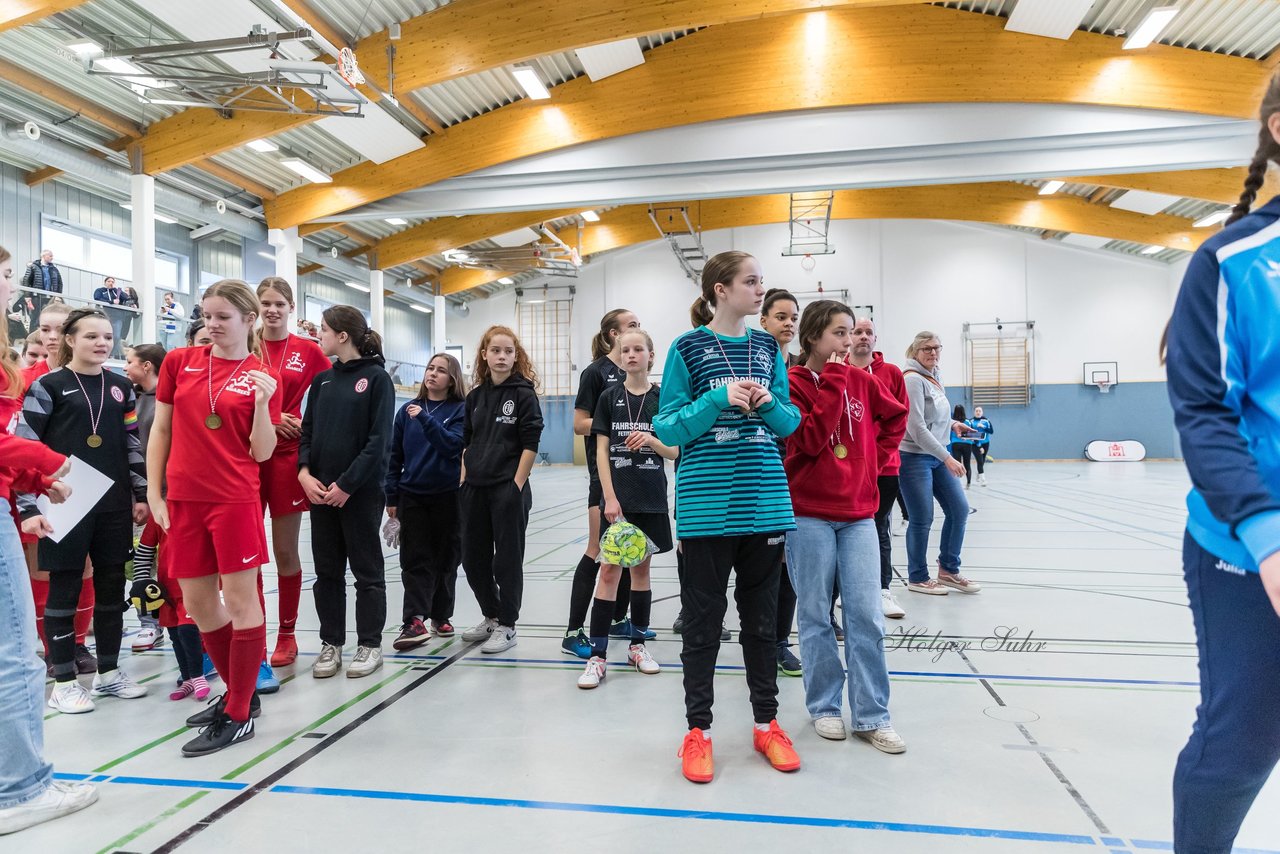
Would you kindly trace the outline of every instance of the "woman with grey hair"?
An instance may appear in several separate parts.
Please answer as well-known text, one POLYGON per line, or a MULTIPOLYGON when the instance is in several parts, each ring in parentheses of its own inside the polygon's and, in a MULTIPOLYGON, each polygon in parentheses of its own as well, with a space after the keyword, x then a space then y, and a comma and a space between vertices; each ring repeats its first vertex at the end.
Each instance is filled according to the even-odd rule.
POLYGON ((921 331, 907 348, 903 370, 910 407, 905 435, 901 443, 900 489, 909 513, 907 539, 909 590, 922 594, 945 595, 952 589, 965 593, 978 593, 981 587, 960 574, 960 555, 970 508, 960 483, 965 468, 948 453, 947 443, 952 432, 966 429, 952 420, 952 410, 938 370, 942 345, 935 332, 921 331), (944 512, 937 577, 931 578, 926 558, 929 534, 933 519, 935 496, 944 512))

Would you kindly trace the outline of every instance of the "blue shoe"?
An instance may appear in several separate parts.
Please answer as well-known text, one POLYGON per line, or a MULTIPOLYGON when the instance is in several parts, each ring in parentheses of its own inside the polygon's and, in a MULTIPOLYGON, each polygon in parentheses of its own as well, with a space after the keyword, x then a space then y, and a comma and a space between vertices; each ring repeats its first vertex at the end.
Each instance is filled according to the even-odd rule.
MULTIPOLYGON (((610 638, 631 639, 633 630, 633 625, 630 619, 612 624, 609 634, 610 638)), ((656 638, 656 632, 651 629, 646 629, 644 633, 644 640, 650 640, 656 638)))
POLYGON ((260 665, 259 673, 256 684, 256 690, 261 694, 271 694, 279 691, 281 686, 280 682, 275 676, 269 663, 264 660, 260 665))
POLYGON ((216 670, 207 653, 203 654, 202 669, 203 667, 203 674, 206 680, 213 680, 219 678, 219 675, 216 670))
POLYGON ((574 634, 566 634, 561 645, 563 654, 575 656, 585 660, 592 657, 592 646, 584 631, 580 629, 574 634))

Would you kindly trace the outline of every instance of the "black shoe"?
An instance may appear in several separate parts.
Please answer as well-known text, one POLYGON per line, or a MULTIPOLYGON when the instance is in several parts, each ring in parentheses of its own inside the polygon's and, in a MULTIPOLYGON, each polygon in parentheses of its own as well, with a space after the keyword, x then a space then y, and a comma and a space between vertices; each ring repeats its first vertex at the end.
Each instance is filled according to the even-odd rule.
POLYGON ((182 746, 182 754, 186 757, 194 757, 214 753, 238 743, 254 737, 254 726, 252 718, 244 722, 235 722, 225 714, 219 714, 211 723, 201 729, 197 737, 182 746))
POLYGON ((843 627, 833 617, 831 623, 837 642, 843 642, 845 638, 843 627))
POLYGON ((798 677, 803 675, 802 665, 800 660, 792 651, 789 645, 779 645, 777 649, 777 661, 779 672, 786 676, 793 677, 798 677))
MULTIPOLYGON (((205 709, 187 718, 186 727, 195 728, 210 726, 217 718, 225 713, 226 694, 222 694, 208 701, 208 704, 205 709)), ((251 697, 250 706, 250 718, 257 718, 261 713, 261 700, 256 690, 251 697)))
POLYGON ((684 616, 682 611, 677 617, 673 624, 672 629, 673 633, 678 634, 682 634, 684 626, 684 616))
POLYGON ((74 658, 78 675, 89 675, 97 673, 98 663, 97 659, 84 644, 78 644, 75 649, 75 654, 74 658))

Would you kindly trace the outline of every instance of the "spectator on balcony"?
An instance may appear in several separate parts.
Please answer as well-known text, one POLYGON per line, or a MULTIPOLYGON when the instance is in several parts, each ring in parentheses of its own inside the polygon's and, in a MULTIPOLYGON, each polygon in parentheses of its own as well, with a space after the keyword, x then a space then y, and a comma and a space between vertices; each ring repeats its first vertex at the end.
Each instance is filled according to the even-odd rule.
POLYGON ((160 326, 160 342, 166 351, 173 349, 177 340, 181 323, 183 319, 183 308, 176 300, 172 292, 165 292, 162 298, 162 303, 159 308, 160 326))
POLYGON ((63 290, 63 282, 60 271, 53 263, 53 251, 45 248, 40 257, 32 262, 27 268, 21 281, 22 287, 29 290, 26 295, 30 297, 31 303, 28 313, 29 317, 28 333, 36 331, 40 312, 50 299, 31 293, 31 291, 43 291, 60 294, 63 290))
POLYGON ((105 304, 104 311, 110 323, 113 339, 111 359, 124 359, 124 345, 125 325, 133 316, 126 306, 127 295, 124 289, 118 286, 114 277, 109 276, 104 279, 103 285, 95 290, 93 296, 94 301, 105 304))

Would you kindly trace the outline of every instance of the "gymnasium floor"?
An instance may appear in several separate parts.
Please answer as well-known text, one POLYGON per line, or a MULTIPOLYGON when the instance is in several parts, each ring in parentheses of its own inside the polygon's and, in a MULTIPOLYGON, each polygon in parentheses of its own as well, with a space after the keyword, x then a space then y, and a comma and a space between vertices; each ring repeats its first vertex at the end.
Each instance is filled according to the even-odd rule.
MULTIPOLYGON (((684 731, 678 638, 668 630, 679 608, 674 556, 661 556, 655 565, 654 652, 665 671, 653 677, 615 666, 601 689, 585 693, 574 686, 582 664, 558 651, 572 570, 581 551, 586 477, 582 468, 535 468, 521 643, 493 658, 459 641, 434 641, 411 656, 392 652, 396 626, 386 628, 387 666, 369 679, 315 681, 306 671, 318 648, 309 594, 304 593, 300 634, 304 655, 279 694, 265 698, 255 740, 205 759, 181 759, 182 720, 200 706, 166 699, 176 668, 168 647, 125 662, 134 675, 151 679, 154 694, 138 701, 103 700, 90 715, 46 719, 47 750, 61 776, 100 780, 101 802, 86 811, 0 841, 2 852, 288 852, 506 849, 528 851, 858 850, 912 853, 1170 850, 1170 778, 1197 704, 1195 651, 1178 561, 1186 475, 1180 464, 991 464, 988 489, 973 488, 965 571, 986 586, 979 596, 928 597, 899 591, 908 618, 889 624, 893 722, 910 747, 902 756, 885 756, 861 741, 825 742, 809 727, 800 679, 780 677, 781 719, 806 764, 793 776, 774 772, 750 747, 750 718, 737 641, 722 648, 714 731, 718 778, 704 787, 683 781, 675 754, 684 731), (1033 644, 1027 651, 996 650, 990 637, 1003 625, 1033 644), (938 632, 951 649, 922 649, 938 632), (911 650, 898 632, 919 632, 911 650)), ((1243 828, 1237 850, 1280 850, 1280 780, 1272 779, 1243 828)), ((462 578, 455 622, 461 631, 479 616, 462 578)), ((401 590, 393 555, 388 582, 390 619, 398 615, 401 590)), ((896 564, 903 564, 904 539, 894 537, 896 564)), ((626 652, 619 640, 611 647, 611 664, 626 652)))

